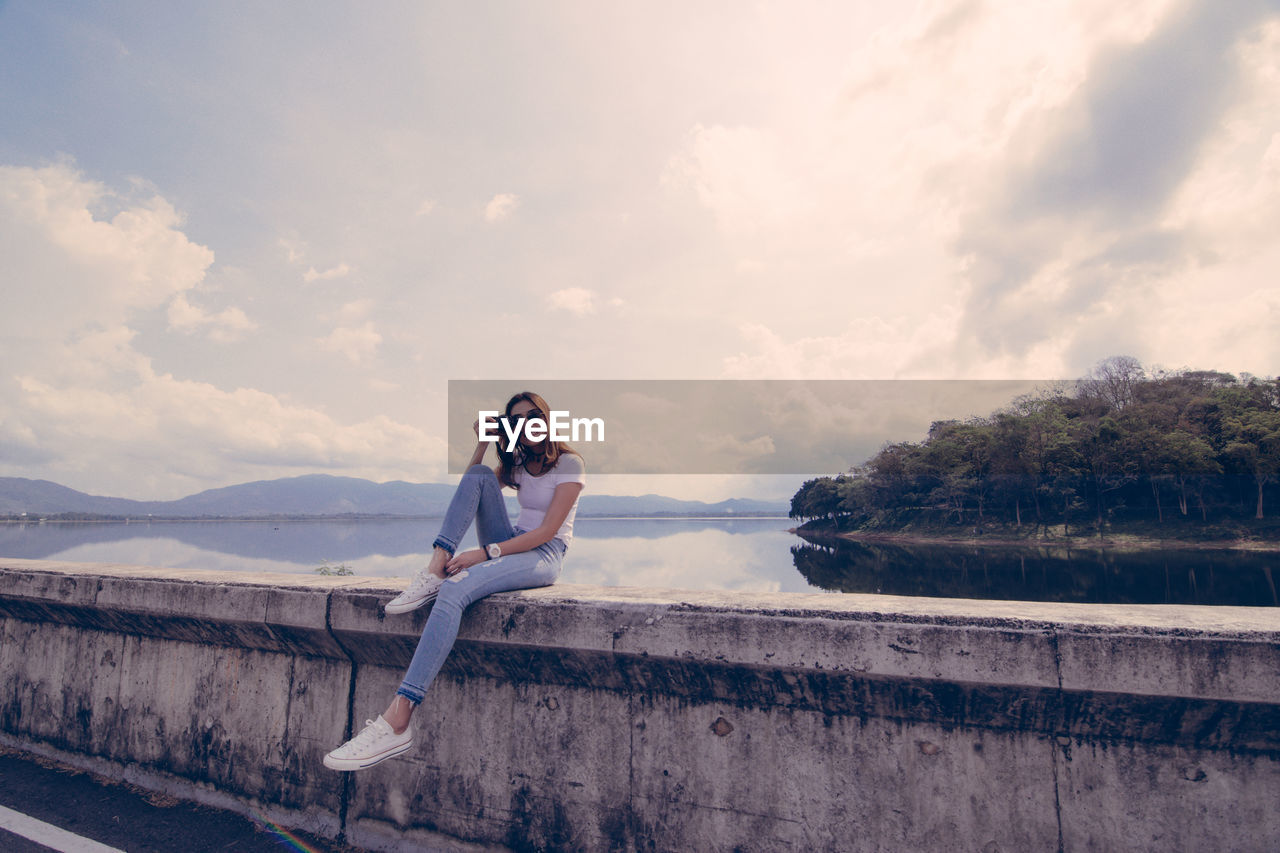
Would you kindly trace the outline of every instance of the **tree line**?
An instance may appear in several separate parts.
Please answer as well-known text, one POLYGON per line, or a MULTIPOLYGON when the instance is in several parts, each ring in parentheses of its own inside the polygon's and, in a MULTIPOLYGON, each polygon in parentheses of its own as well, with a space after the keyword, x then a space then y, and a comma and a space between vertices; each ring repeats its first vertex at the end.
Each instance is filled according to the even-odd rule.
POLYGON ((900 526, 910 520, 969 525, 1032 525, 1103 529, 1110 522, 1146 520, 1163 523, 1266 517, 1280 498, 1280 380, 1202 370, 1149 372, 1134 358, 1119 356, 1104 360, 1083 380, 1051 384, 987 417, 933 422, 924 441, 888 443, 872 459, 842 475, 810 479, 792 496, 790 516, 805 521, 824 520, 839 528, 900 526))

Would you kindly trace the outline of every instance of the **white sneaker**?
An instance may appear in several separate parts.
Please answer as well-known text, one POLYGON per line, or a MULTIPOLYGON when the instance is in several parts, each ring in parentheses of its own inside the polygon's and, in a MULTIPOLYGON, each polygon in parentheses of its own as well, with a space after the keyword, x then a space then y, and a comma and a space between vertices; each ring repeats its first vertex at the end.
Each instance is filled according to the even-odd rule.
POLYGON ((382 761, 405 753, 412 748, 412 726, 407 727, 403 733, 397 735, 380 714, 376 720, 367 720, 365 728, 347 742, 325 755, 323 762, 325 766, 335 770, 350 771, 368 768, 382 761))
POLYGON ((444 580, 424 567, 419 570, 409 587, 385 605, 385 613, 390 614, 397 614, 407 612, 421 607, 435 599, 444 580))

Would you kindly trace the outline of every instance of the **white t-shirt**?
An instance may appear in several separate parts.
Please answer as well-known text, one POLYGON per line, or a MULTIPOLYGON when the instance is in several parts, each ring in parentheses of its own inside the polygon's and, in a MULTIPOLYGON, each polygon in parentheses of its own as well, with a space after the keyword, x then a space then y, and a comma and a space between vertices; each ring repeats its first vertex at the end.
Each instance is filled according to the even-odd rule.
MULTIPOLYGON (((562 483, 579 483, 585 485, 585 466, 581 457, 572 453, 562 453, 553 468, 539 476, 530 475, 522 466, 517 466, 512 473, 512 479, 518 484, 517 499, 521 508, 515 525, 527 531, 535 529, 541 524, 550 505, 556 486, 562 483)), ((555 536, 568 545, 572 537, 572 530, 578 502, 577 497, 555 536)))

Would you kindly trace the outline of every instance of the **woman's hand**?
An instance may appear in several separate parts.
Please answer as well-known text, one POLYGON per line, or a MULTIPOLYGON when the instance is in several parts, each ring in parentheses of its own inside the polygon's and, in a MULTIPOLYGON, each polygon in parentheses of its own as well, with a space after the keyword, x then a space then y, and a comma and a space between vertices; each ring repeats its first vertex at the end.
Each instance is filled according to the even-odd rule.
MULTIPOLYGON (((473 424, 473 430, 477 436, 477 444, 469 463, 470 466, 482 463, 490 444, 495 443, 491 440, 480 440, 479 435, 480 420, 478 418, 473 424)), ((499 423, 495 417, 490 416, 486 417, 487 431, 488 435, 500 435, 500 431, 497 430, 499 423)))
MULTIPOLYGON (((499 425, 498 419, 492 416, 487 416, 485 419, 488 433, 493 434, 499 425)), ((480 420, 478 419, 473 422, 473 430, 479 439, 479 434, 480 420)))
POLYGON ((486 552, 480 549, 472 549, 456 553, 446 564, 445 569, 446 574, 451 576, 461 571, 486 560, 487 556, 486 552))

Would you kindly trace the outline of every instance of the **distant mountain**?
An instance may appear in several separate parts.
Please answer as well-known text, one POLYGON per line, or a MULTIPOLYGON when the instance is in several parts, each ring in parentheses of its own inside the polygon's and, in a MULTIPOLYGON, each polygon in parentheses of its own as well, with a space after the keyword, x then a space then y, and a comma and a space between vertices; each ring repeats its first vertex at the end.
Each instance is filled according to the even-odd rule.
MULTIPOLYGON (((315 474, 212 489, 174 501, 143 501, 89 495, 49 481, 0 476, 0 516, 77 514, 136 518, 150 516, 165 518, 372 515, 393 516, 442 516, 455 489, 449 484, 416 484, 399 481, 378 484, 364 479, 315 474)), ((584 494, 579 503, 579 515, 709 515, 786 514, 788 504, 747 499, 731 499, 714 503, 681 500, 658 495, 622 496, 584 494)), ((508 509, 514 513, 517 507, 514 497, 507 497, 508 509)))
POLYGON ((78 513, 116 515, 145 514, 146 510, 139 510, 141 502, 125 499, 92 496, 49 481, 6 477, 0 479, 0 514, 15 515, 25 512, 29 514, 78 513))
POLYGON ((205 491, 170 503, 165 513, 184 516, 231 515, 341 515, 345 514, 418 516, 443 514, 454 491, 454 487, 444 484, 413 484, 402 481, 378 483, 363 479, 319 474, 243 484, 205 491))
POLYGON ((733 515, 772 514, 787 515, 789 504, 779 501, 765 501, 750 499, 735 498, 713 503, 678 499, 652 494, 636 496, 594 495, 587 493, 580 498, 578 514, 582 516, 598 516, 661 515, 665 514, 682 515, 733 515))

